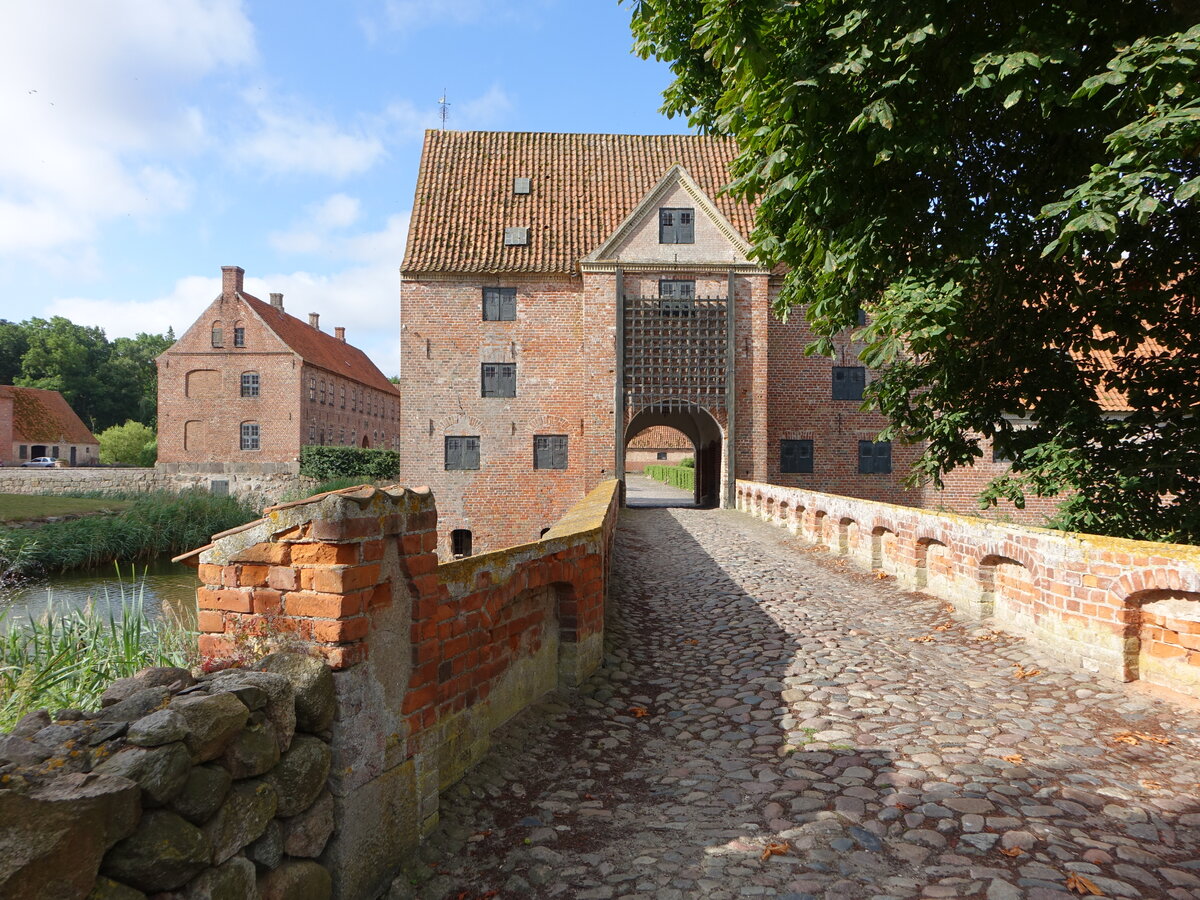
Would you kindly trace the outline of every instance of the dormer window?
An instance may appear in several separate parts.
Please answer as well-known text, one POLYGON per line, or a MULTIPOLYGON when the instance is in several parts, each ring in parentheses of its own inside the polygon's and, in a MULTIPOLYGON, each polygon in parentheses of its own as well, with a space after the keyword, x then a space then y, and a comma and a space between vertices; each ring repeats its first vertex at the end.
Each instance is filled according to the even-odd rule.
POLYGON ((529 227, 506 227, 504 230, 504 244, 507 246, 524 246, 528 245, 529 239, 529 227))
POLYGON ((694 243, 694 209, 688 208, 660 208, 660 244, 687 244, 694 243))

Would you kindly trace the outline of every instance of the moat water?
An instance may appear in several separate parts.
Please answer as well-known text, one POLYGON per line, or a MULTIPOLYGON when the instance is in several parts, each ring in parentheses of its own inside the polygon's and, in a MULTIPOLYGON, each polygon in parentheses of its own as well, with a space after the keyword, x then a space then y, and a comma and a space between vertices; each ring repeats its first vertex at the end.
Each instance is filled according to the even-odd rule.
POLYGON ((148 617, 155 618, 167 615, 192 626, 196 618, 195 593, 199 583, 193 568, 170 562, 169 558, 163 557, 149 563, 121 564, 120 571, 112 565, 96 570, 83 570, 58 574, 0 594, 0 631, 9 623, 41 618, 50 608, 56 613, 85 609, 90 603, 100 615, 121 618, 123 605, 139 602, 148 617))

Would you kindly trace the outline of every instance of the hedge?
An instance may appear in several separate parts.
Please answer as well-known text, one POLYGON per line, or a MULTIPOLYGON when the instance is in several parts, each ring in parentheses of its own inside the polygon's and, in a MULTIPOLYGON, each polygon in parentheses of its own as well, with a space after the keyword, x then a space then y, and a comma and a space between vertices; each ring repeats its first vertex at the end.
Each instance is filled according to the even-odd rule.
POLYGON ((687 467, 677 466, 647 465, 644 470, 645 476, 662 482, 675 487, 690 491, 695 491, 695 469, 687 467))
POLYGON ((300 461, 300 474, 321 481, 339 478, 360 478, 371 481, 387 480, 398 477, 400 460, 399 453, 391 450, 342 446, 305 445, 301 448, 300 461))

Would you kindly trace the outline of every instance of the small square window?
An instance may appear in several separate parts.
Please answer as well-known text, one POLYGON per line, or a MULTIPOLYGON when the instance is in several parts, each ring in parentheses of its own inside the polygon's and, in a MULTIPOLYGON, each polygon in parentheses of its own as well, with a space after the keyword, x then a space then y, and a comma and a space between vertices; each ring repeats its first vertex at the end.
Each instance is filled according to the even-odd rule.
POLYGON ((780 470, 782 474, 804 474, 813 472, 813 439, 785 439, 780 441, 780 470))
POLYGON ((836 400, 862 400, 865 383, 865 367, 845 367, 835 366, 832 370, 832 398, 836 400))
POLYGON ((23 460, 28 459, 28 445, 19 445, 19 458, 23 460))
POLYGON ((446 436, 444 447, 444 469, 449 470, 478 470, 480 466, 480 438, 476 436, 446 436))
POLYGON ((892 470, 891 449, 891 442, 859 441, 859 462, 858 473, 863 474, 890 474, 892 470))
POLYGON ((234 347, 245 348, 245 331, 244 327, 234 327, 234 347))
POLYGON ((568 469, 568 435, 535 435, 534 440, 534 469, 568 469))
POLYGON ((694 210, 690 208, 661 208, 660 213, 660 244, 687 244, 694 243, 694 210))
POLYGON ((516 317, 516 288, 486 287, 483 290, 483 321, 514 321, 516 317))
POLYGON ((514 363, 495 363, 481 365, 481 397, 507 398, 516 396, 515 387, 516 383, 514 363))
POLYGON ((259 373, 243 373, 241 376, 241 397, 258 397, 260 388, 259 373))
POLYGON ((259 425, 256 423, 243 423, 241 426, 241 439, 240 446, 241 450, 252 450, 256 451, 260 449, 260 438, 259 425))
POLYGON ((668 451, 656 451, 656 460, 661 461, 666 461, 668 458, 668 451))
POLYGON ((451 531, 451 548, 452 556, 456 559, 466 557, 472 555, 472 531, 465 529, 455 529, 451 531))
POLYGON ((215 479, 210 482, 210 491, 213 496, 220 496, 224 497, 229 495, 229 481, 224 479, 215 479))

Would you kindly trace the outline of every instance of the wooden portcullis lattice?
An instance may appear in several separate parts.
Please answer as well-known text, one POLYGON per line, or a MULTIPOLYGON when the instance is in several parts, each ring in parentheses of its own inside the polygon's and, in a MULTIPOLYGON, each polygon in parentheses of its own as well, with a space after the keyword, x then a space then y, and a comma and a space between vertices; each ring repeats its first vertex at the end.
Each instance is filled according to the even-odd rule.
POLYGON ((623 302, 624 326, 624 356, 623 377, 625 409, 634 410, 655 407, 665 412, 701 407, 713 411, 726 408, 726 388, 728 324, 728 298, 656 297, 625 297, 623 302))

